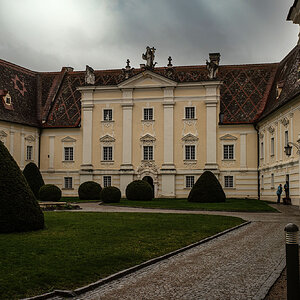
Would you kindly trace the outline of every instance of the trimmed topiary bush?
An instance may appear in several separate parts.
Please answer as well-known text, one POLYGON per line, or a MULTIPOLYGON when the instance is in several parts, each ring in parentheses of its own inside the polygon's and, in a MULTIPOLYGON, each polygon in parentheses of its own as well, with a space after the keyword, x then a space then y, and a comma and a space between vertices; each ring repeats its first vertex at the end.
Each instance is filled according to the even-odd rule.
POLYGON ((23 171, 23 175, 24 175, 32 191, 37 199, 39 198, 39 191, 41 187, 45 184, 39 169, 36 165, 35 163, 31 162, 30 163, 26 165, 23 171))
POLYGON ((89 181, 82 183, 79 187, 78 191, 79 199, 82 200, 100 200, 100 193, 102 189, 100 185, 100 184, 97 183, 93 181, 89 181))
POLYGON ((44 227, 44 216, 35 197, 28 184, 19 167, 2 142, 0 140, 0 189, 1 193, 0 198, 0 233, 19 232, 29 231, 41 229, 44 227))
POLYGON ((211 172, 209 171, 205 171, 199 178, 195 184, 190 192, 188 197, 188 201, 193 202, 200 202, 204 203, 215 202, 225 202, 226 198, 225 194, 218 180, 215 175, 211 172))
POLYGON ((47 184, 43 186, 42 186, 39 191, 39 200, 42 201, 58 202, 61 198, 62 193, 60 189, 60 188, 55 185, 51 184, 47 184))
POLYGON ((111 186, 107 186, 109 187, 105 187, 101 190, 100 197, 101 201, 102 201, 105 203, 116 203, 120 202, 121 196, 121 192, 117 187, 111 186))
POLYGON ((136 180, 132 182, 126 187, 126 196, 128 200, 135 200, 148 201, 152 200, 153 190, 150 184, 147 182, 143 180, 136 180))

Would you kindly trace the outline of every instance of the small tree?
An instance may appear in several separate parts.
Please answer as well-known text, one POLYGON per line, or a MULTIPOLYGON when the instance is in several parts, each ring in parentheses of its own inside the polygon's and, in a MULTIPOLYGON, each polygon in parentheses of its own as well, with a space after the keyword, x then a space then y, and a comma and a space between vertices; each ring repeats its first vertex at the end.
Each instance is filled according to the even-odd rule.
POLYGON ((46 184, 41 187, 39 191, 39 200, 42 201, 56 202, 60 200, 62 195, 60 188, 55 185, 51 184, 46 184))
POLYGON ((28 184, 19 167, 2 142, 0 140, 0 189, 1 193, 0 198, 0 233, 19 232, 36 230, 44 228, 44 216, 35 197, 28 184))
POLYGON ((111 186, 107 186, 109 187, 105 187, 101 190, 100 197, 102 202, 107 203, 116 203, 120 202, 121 196, 121 192, 117 187, 111 186))
POLYGON ((215 175, 211 172, 209 171, 205 171, 199 178, 194 185, 188 196, 188 201, 193 202, 200 202, 204 203, 215 202, 225 202, 226 198, 225 194, 218 180, 215 175))
POLYGON ((35 163, 31 162, 30 163, 26 165, 23 171, 23 173, 32 191, 37 199, 39 198, 39 191, 41 187, 45 184, 39 169, 36 165, 35 163))
POLYGON ((100 185, 100 184, 97 183, 93 181, 88 181, 83 183, 79 186, 78 193, 80 200, 100 200, 100 193, 102 189, 100 185))
POLYGON ((127 185, 125 193, 126 193, 126 198, 129 200, 135 200, 148 201, 152 200, 153 190, 150 184, 147 182, 143 180, 136 180, 127 185))

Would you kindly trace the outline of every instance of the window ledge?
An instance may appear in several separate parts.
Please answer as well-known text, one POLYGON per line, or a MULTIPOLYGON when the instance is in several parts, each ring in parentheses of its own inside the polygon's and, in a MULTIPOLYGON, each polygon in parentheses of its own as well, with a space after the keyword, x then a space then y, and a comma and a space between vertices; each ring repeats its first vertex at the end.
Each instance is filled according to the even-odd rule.
POLYGON ((116 121, 114 120, 101 120, 101 123, 113 123, 116 121))
POLYGON ((61 162, 66 163, 74 163, 76 161, 72 160, 64 160, 61 162))
POLYGON ((155 162, 155 160, 140 160, 143 162, 155 162))
POLYGON ((27 159, 24 161, 29 162, 33 162, 35 160, 31 159, 27 159))
POLYGON ((236 190, 236 188, 234 187, 224 187, 224 189, 231 190, 236 190))
POLYGON ((156 121, 154 119, 150 120, 146 120, 142 119, 141 122, 148 123, 148 122, 151 123, 156 121))
POLYGON ((193 159, 190 160, 186 159, 182 161, 184 161, 184 163, 189 163, 196 164, 197 162, 197 160, 191 160, 193 159))
POLYGON ((186 121, 197 121, 197 118, 184 118, 181 120, 186 121))
POLYGON ((222 159, 222 161, 236 161, 236 159, 222 159))

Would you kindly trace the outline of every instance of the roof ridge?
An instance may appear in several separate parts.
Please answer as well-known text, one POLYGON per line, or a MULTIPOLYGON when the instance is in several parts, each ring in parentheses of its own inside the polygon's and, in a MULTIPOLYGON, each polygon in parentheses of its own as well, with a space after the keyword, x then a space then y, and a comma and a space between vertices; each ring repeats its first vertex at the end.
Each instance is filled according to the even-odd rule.
POLYGON ((0 64, 5 65, 11 67, 20 71, 22 71, 31 75, 37 75, 38 73, 38 72, 30 70, 30 69, 23 67, 13 63, 7 61, 3 59, 0 59, 0 64))

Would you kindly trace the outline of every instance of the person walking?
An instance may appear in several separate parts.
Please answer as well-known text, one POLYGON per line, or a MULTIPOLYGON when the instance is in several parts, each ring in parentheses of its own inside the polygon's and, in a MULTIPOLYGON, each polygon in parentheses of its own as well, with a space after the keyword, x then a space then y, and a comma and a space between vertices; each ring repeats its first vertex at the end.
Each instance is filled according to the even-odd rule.
POLYGON ((278 199, 277 197, 277 202, 279 205, 280 201, 280 200, 282 192, 282 184, 279 184, 277 191, 277 195, 278 199))

